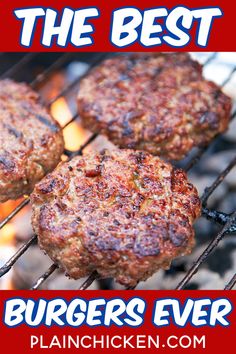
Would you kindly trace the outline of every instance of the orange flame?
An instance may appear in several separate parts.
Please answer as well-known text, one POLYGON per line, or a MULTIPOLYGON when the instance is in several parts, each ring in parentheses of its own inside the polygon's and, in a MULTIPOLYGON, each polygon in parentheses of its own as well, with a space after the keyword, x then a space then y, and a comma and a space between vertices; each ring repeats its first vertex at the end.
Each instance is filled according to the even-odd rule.
MULTIPOLYGON (((65 148, 71 151, 75 151, 79 149, 86 139, 88 135, 85 129, 83 129, 81 125, 80 125, 76 122, 74 122, 70 124, 63 130, 65 142, 65 148)), ((63 126, 67 123, 72 119, 72 115, 68 105, 64 97, 61 97, 53 103, 51 108, 51 112, 54 118, 58 121, 61 126, 63 126)))
POLYGON ((9 223, 3 227, 0 231, 0 247, 4 245, 8 245, 12 244, 15 236, 16 231, 14 225, 11 223, 9 223))

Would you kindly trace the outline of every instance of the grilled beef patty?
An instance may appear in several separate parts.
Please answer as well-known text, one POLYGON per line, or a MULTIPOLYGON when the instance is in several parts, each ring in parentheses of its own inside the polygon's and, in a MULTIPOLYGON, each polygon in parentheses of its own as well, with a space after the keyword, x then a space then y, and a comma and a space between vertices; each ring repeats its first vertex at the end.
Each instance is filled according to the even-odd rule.
POLYGON ((61 266, 70 277, 77 279, 88 275, 95 270, 104 278, 112 277, 118 282, 125 285, 134 286, 138 281, 145 280, 160 268, 168 269, 173 258, 190 253, 194 243, 194 231, 192 225, 194 221, 200 214, 200 203, 196 189, 187 180, 185 172, 174 168, 168 163, 145 152, 129 150, 117 150, 112 152, 105 151, 100 154, 85 155, 73 158, 70 162, 62 163, 50 174, 37 184, 31 196, 33 210, 32 223, 34 231, 38 236, 39 244, 55 262, 61 266))
POLYGON ((78 97, 79 113, 85 127, 93 131, 106 135, 113 143, 122 148, 129 148, 145 150, 155 155, 159 155, 170 160, 178 160, 184 158, 191 149, 196 146, 203 146, 209 143, 217 134, 225 131, 229 122, 231 107, 231 99, 222 93, 219 87, 212 82, 205 80, 202 75, 202 66, 197 62, 192 60, 187 53, 140 53, 115 57, 106 60, 87 75, 81 82, 78 97))
POLYGON ((10 199, 16 199, 32 191, 36 182, 43 178, 45 174, 54 169, 60 160, 64 147, 62 132, 59 126, 44 107, 40 104, 38 94, 32 90, 29 86, 23 83, 17 83, 10 80, 1 80, 0 83, 0 202, 4 202, 10 199))

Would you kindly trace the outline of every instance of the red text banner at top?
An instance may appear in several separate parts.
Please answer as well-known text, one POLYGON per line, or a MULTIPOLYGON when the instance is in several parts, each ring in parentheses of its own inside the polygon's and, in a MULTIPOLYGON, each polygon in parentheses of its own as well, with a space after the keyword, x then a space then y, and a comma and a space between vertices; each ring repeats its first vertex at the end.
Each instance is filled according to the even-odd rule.
POLYGON ((0 51, 7 51, 149 51, 236 51, 236 42, 234 38, 234 17, 236 9, 236 3, 219 0, 209 0, 157 1, 152 0, 140 1, 131 1, 115 0, 111 2, 104 0, 69 0, 65 1, 41 0, 35 1, 24 0, 0 3, 0 51))

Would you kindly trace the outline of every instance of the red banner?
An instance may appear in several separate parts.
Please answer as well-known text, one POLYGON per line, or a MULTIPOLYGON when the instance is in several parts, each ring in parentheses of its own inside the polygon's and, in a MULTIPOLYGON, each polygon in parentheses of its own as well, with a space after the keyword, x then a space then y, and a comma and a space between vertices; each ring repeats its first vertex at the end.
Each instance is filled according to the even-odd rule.
POLYGON ((236 6, 235 2, 200 0, 186 0, 180 3, 171 0, 158 3, 154 0, 125 2, 116 0, 111 2, 104 0, 97 1, 85 0, 76 1, 72 0, 58 2, 45 0, 36 1, 20 0, 12 2, 0 2, 0 30, 1 36, 0 51, 126 51, 179 51, 183 50, 200 51, 236 51, 236 45, 232 35, 236 6))

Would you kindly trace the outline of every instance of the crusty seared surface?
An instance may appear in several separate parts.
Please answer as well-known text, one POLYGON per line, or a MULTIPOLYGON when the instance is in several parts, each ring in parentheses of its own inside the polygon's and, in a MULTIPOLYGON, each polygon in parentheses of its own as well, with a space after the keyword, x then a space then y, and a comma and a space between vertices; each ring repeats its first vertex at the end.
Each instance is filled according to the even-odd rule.
POLYGON ((17 83, 10 80, 1 80, 0 83, 0 203, 11 199, 16 199, 32 191, 36 182, 43 178, 45 174, 54 169, 60 160, 64 147, 64 143, 61 129, 54 119, 50 116, 48 112, 39 102, 39 96, 27 85, 23 83, 17 83))
POLYGON ((192 225, 194 221, 200 214, 200 203, 196 190, 188 181, 184 171, 175 169, 169 164, 156 157, 144 152, 128 150, 118 150, 94 155, 86 155, 82 157, 76 157, 69 162, 59 164, 55 171, 48 175, 37 185, 31 196, 33 211, 32 224, 42 249, 46 251, 50 257, 64 269, 68 275, 75 279, 86 276, 95 270, 103 277, 113 277, 120 283, 126 285, 134 285, 141 280, 145 280, 160 268, 168 268, 173 258, 190 253, 194 243, 194 231, 192 225))
POLYGON ((161 155, 167 159, 176 160, 182 159, 193 147, 207 144, 219 133, 225 131, 228 126, 231 108, 231 99, 223 94, 217 85, 204 79, 202 75, 202 66, 197 62, 192 60, 187 53, 139 53, 116 57, 106 60, 88 74, 81 82, 78 97, 79 113, 86 127, 95 132, 100 132, 121 148, 131 148, 145 150, 155 155, 161 155))

